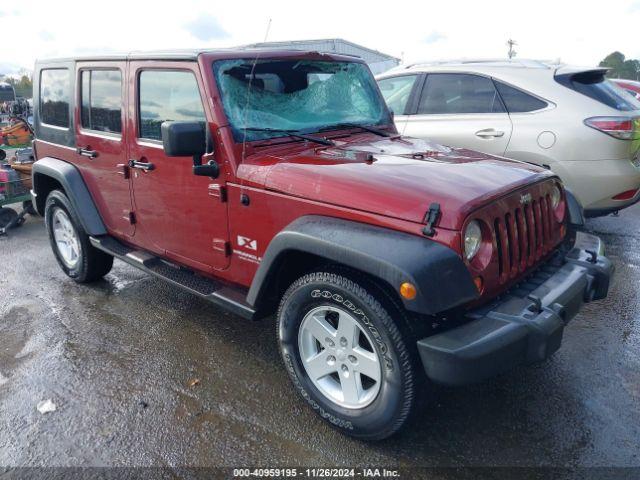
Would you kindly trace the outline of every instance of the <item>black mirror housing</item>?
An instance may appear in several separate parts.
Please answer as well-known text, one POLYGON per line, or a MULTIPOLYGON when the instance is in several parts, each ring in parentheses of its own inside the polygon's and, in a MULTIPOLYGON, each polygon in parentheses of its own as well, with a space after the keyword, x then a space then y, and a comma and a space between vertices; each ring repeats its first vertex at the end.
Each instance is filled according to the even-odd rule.
POLYGON ((164 151, 167 156, 174 157, 191 156, 195 157, 204 155, 207 149, 206 123, 202 122, 166 121, 161 124, 161 133, 164 151))

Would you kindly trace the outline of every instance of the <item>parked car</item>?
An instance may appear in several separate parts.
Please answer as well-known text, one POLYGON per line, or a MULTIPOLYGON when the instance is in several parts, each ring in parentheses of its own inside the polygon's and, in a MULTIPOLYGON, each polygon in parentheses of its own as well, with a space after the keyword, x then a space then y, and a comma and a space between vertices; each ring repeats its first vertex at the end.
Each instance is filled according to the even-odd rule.
POLYGON ((640 102, 614 86, 604 76, 607 69, 570 67, 523 60, 507 61, 466 61, 419 64, 398 67, 378 77, 378 83, 389 106, 394 111, 397 128, 403 134, 529 162, 551 169, 582 202, 587 216, 605 215, 626 208, 640 200, 640 102))
POLYGON ((38 159, 33 168, 33 193, 38 211, 43 215, 54 255, 65 274, 80 283, 97 280, 109 272, 115 257, 246 318, 259 319, 276 313, 279 347, 286 368, 298 392, 319 415, 341 431, 363 439, 385 438, 405 424, 420 395, 425 379, 452 385, 479 381, 518 365, 544 360, 559 348, 564 328, 584 302, 606 297, 612 268, 597 237, 575 235, 575 227, 583 221, 579 205, 554 174, 536 166, 399 136, 371 72, 361 60, 352 57, 302 52, 229 50, 128 55, 39 61, 35 73, 35 150, 38 159))
POLYGON ((640 82, 631 80, 621 79, 612 79, 611 81, 617 85, 625 90, 635 98, 640 101, 640 82))

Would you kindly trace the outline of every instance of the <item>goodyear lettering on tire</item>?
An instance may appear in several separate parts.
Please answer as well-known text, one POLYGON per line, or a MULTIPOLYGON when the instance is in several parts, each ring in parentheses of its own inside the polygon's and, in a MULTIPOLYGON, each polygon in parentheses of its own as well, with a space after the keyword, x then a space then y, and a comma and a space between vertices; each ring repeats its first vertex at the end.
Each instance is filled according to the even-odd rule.
POLYGON ((371 322, 364 312, 348 299, 345 299, 342 295, 326 290, 314 289, 311 293, 312 298, 319 298, 330 299, 337 303, 342 305, 354 315, 358 317, 367 328, 373 337, 377 345, 385 366, 389 371, 393 371, 394 367, 392 359, 388 355, 389 350, 387 346, 384 342, 378 330, 371 322))

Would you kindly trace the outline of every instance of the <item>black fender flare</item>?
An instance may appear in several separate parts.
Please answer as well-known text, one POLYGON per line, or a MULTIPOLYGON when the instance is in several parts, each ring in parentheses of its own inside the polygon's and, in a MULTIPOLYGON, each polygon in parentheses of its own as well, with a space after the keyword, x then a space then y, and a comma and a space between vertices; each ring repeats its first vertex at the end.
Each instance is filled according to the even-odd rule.
POLYGON ((32 174, 33 184, 33 202, 38 212, 43 215, 46 196, 49 192, 50 179, 54 180, 61 185, 75 210, 87 234, 92 235, 105 235, 107 231, 88 189, 78 169, 70 163, 52 157, 44 157, 33 164, 32 174))
POLYGON ((284 258, 290 251, 307 253, 324 258, 328 261, 361 271, 387 284, 397 292, 402 282, 409 282, 416 286, 417 294, 414 300, 407 300, 398 295, 407 310, 421 314, 434 315, 478 298, 478 292, 468 270, 459 255, 451 249, 430 239, 381 227, 330 217, 310 215, 295 220, 275 236, 268 246, 248 292, 247 299, 249 304, 260 310, 284 258))
POLYGON ((568 222, 572 227, 577 228, 583 227, 585 223, 585 216, 583 207, 571 190, 570 190, 565 187, 565 193, 567 205, 568 218, 568 222))

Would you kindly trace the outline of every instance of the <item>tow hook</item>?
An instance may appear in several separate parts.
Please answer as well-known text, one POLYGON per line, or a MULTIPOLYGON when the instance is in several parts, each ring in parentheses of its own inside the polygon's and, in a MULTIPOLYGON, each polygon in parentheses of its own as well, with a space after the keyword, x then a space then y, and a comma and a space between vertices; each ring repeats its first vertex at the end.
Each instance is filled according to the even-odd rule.
POLYGON ((586 250, 586 254, 587 252, 590 256, 587 260, 588 262, 593 264, 597 263, 598 256, 597 252, 596 252, 592 250, 586 250))
POLYGON ((540 313, 542 310, 542 300, 538 297, 532 294, 527 296, 527 299, 533 302, 533 304, 528 308, 534 313, 540 313))

